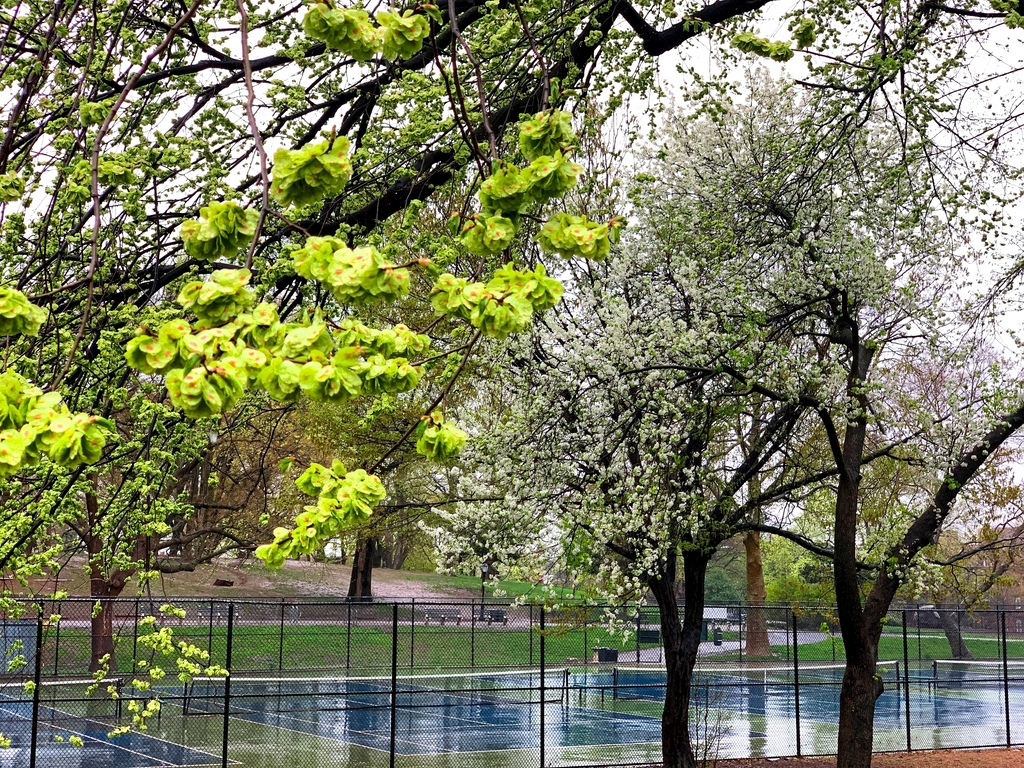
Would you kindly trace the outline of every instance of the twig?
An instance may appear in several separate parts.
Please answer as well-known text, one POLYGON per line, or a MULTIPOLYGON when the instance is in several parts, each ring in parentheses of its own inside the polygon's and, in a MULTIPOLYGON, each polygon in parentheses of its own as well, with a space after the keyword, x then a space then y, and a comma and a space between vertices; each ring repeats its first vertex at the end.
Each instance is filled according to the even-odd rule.
POLYGON ((64 366, 53 384, 55 388, 68 373, 87 326, 95 293, 95 275, 98 267, 99 255, 99 234, 102 225, 100 203, 98 170, 101 144, 119 109, 142 76, 157 58, 163 54, 181 29, 197 11, 204 0, 194 0, 185 13, 171 28, 161 42, 143 61, 139 68, 126 83, 97 132, 93 145, 91 160, 91 192, 93 216, 93 227, 90 240, 91 256, 87 274, 88 292, 82 320, 64 366))
POLYGON ((255 95, 248 40, 248 15, 244 0, 235 0, 240 16, 240 25, 241 47, 244 77, 247 93, 245 109, 250 129, 259 157, 262 186, 261 195, 261 208, 251 243, 246 256, 245 269, 251 268, 254 256, 269 207, 269 178, 267 166, 267 157, 254 112, 255 95))

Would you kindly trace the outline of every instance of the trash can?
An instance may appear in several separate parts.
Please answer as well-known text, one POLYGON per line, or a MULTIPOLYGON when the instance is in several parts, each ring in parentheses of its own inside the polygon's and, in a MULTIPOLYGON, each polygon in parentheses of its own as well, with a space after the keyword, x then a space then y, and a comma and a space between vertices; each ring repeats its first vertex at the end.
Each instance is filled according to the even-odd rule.
POLYGON ((614 662, 618 662, 618 655, 619 651, 616 649, 605 647, 594 647, 592 648, 594 655, 593 660, 601 663, 614 662))
POLYGON ((22 676, 26 674, 25 670, 32 668, 36 653, 37 623, 35 619, 24 619, 16 620, 6 619, 0 621, 0 648, 4 654, 0 662, 0 675, 12 674, 22 676), (14 658, 21 656, 25 663, 12 670, 9 666, 14 658))
POLYGON ((715 628, 713 636, 714 637, 713 644, 716 646, 722 646, 722 630, 719 628, 715 628))

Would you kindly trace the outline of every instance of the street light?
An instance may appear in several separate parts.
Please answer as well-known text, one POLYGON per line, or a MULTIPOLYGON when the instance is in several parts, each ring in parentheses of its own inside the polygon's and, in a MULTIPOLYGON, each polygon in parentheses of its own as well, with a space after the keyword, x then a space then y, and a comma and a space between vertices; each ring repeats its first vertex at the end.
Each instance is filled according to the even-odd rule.
POLYGON ((489 566, 488 562, 483 562, 481 566, 481 596, 482 604, 485 597, 485 587, 489 566))

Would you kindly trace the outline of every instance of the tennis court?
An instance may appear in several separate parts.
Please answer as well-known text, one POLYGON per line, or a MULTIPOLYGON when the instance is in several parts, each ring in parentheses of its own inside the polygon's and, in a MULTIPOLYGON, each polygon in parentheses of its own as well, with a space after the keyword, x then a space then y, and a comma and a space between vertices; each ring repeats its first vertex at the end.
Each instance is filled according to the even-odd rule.
MULTIPOLYGON (((39 698, 38 766, 101 768, 193 767, 223 764, 222 738, 230 732, 228 763, 248 768, 289 768, 302 765, 388 765, 392 751, 398 765, 537 765, 543 742, 545 764, 649 761, 658 758, 665 676, 662 668, 617 666, 486 672, 344 677, 235 677, 228 687, 224 679, 199 679, 187 685, 168 685, 155 692, 163 706, 148 733, 109 737, 129 694, 115 701, 100 693, 91 698, 82 694, 87 681, 45 685, 39 698), (80 750, 66 743, 72 735, 83 739, 80 750)), ((718 757, 779 756, 802 754, 834 753, 842 665, 803 666, 703 666, 694 675, 692 716, 697 742, 715 742, 718 757)), ((876 750, 905 750, 908 738, 914 748, 972 746, 1005 743, 1008 726, 1014 743, 1024 740, 1024 727, 1007 718, 1007 702, 1024 711, 1024 667, 990 662, 926 662, 907 669, 895 661, 879 665, 886 687, 876 712, 876 750)), ((0 753, 0 767, 29 765, 18 757, 30 741, 33 702, 10 688, 0 702, 0 730, 12 739, 12 749, 0 753)))

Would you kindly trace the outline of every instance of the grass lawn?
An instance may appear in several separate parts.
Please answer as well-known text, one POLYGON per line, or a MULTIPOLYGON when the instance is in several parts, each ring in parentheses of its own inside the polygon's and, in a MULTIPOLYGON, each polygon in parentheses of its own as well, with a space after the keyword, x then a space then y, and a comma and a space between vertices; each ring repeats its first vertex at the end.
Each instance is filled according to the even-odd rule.
MULTIPOLYGON (((940 634, 922 635, 919 640, 916 633, 908 633, 907 644, 909 659, 946 660, 952 658, 950 646, 944 635, 940 634)), ((845 652, 840 637, 799 646, 800 660, 833 660, 833 646, 836 661, 845 660, 845 652)), ((1002 650, 1000 641, 993 637, 980 637, 967 635, 965 640, 969 650, 977 659, 994 659, 1001 658, 1002 650)), ((884 634, 879 641, 878 658, 882 660, 898 660, 903 658, 903 635, 884 634)), ((1007 657, 1017 659, 1024 658, 1024 640, 1009 640, 1007 644, 1007 657)), ((773 652, 785 655, 787 646, 773 646, 773 652)))

